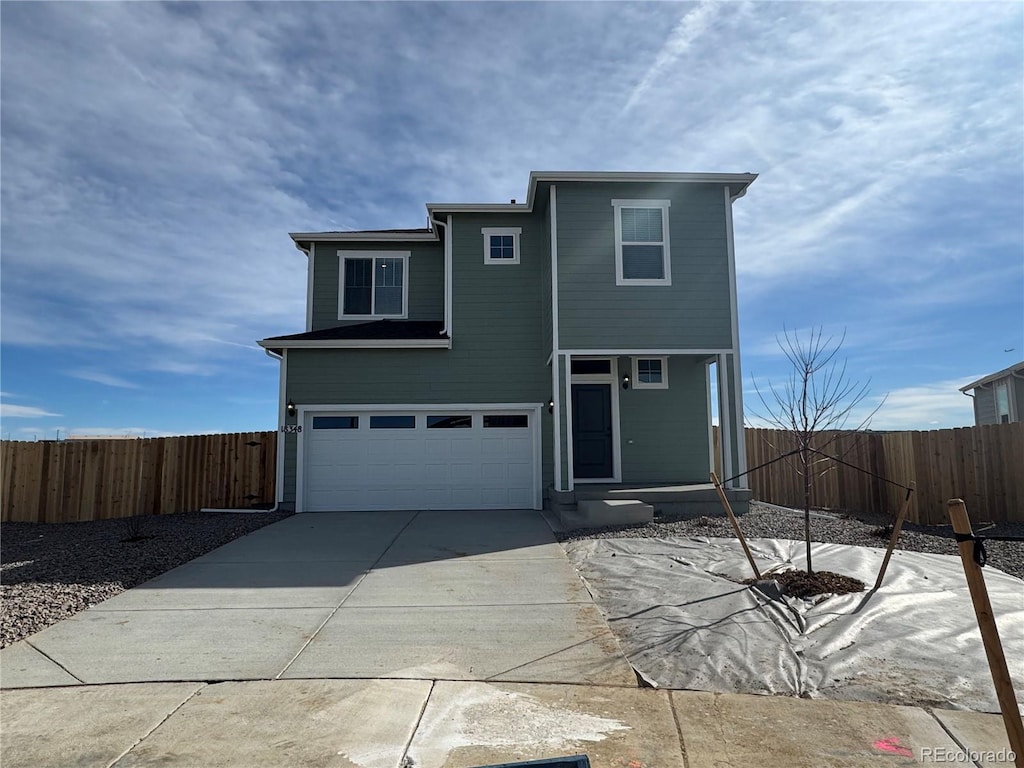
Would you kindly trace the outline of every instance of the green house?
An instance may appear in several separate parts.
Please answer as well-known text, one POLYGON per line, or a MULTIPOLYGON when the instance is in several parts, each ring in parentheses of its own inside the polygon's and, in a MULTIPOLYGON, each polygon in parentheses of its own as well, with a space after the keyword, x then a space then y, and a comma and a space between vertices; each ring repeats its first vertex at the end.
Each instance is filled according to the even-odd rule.
MULTIPOLYGON (((427 228, 290 234, 308 260, 306 331, 264 339, 258 343, 280 362, 278 502, 299 511, 410 509, 532 509, 569 504, 585 495, 637 499, 645 490, 705 488, 716 461, 711 421, 712 397, 717 396, 721 431, 719 465, 726 479, 745 471, 732 207, 757 176, 752 174, 587 172, 533 172, 524 203, 427 203, 427 228)), ((727 484, 742 495, 743 479, 727 484)))

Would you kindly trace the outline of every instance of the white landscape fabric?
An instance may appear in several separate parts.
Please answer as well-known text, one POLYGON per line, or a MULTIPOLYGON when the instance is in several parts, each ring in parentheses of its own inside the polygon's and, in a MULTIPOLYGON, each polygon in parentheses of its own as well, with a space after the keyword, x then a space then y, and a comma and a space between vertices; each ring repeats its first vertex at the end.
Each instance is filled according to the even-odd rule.
MULTIPOLYGON (((720 538, 676 538, 672 539, 602 539, 571 542, 566 550, 606 615, 629 661, 649 682, 662 687, 722 692, 802 695, 817 698, 915 704, 993 712, 999 710, 960 557, 895 551, 880 591, 805 599, 771 599, 759 590, 735 582, 753 575, 737 540, 720 538)), ((1018 700, 1024 699, 1024 581, 987 566, 984 573, 1018 700)), ((816 570, 836 571, 873 585, 885 550, 813 542, 812 561, 816 570)), ((753 538, 748 542, 762 574, 805 567, 804 541, 753 538)))

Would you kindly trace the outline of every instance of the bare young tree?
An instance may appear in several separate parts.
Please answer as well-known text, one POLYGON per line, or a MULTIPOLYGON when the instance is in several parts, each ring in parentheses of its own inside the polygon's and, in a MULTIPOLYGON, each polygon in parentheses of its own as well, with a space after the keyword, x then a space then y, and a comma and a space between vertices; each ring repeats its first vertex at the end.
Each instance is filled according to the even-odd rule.
MULTIPOLYGON (((820 453, 836 438, 839 431, 848 429, 848 424, 859 406, 869 393, 870 379, 862 384, 848 380, 846 360, 837 358, 845 338, 845 330, 837 342, 830 336, 826 338, 821 327, 810 329, 809 338, 801 338, 798 332, 784 329, 782 338, 777 338, 777 342, 792 367, 785 384, 777 386, 769 380, 767 390, 763 392, 754 380, 754 387, 765 412, 752 414, 791 435, 797 470, 803 478, 804 502, 804 527, 808 573, 812 573, 810 521, 811 493, 814 479, 828 469, 829 460, 820 453)), ((876 407, 856 423, 852 430, 863 430, 884 402, 884 396, 876 407)))

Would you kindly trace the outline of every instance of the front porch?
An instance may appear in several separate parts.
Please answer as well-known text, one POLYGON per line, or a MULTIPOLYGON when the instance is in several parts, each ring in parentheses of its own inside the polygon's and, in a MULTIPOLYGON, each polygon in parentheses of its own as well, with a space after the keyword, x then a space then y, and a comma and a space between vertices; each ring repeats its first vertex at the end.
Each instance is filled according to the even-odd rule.
MULTIPOLYGON (((645 511, 638 505, 629 505, 624 502, 638 502, 649 507, 650 518, 692 518, 725 514, 713 483, 695 484, 655 483, 621 484, 580 484, 571 491, 560 491, 548 486, 545 495, 545 508, 555 515, 565 529, 595 527, 643 521, 645 511), (617 521, 614 512, 618 509, 624 512, 617 521)), ((736 515, 747 513, 753 492, 745 488, 724 490, 731 506, 736 515)))

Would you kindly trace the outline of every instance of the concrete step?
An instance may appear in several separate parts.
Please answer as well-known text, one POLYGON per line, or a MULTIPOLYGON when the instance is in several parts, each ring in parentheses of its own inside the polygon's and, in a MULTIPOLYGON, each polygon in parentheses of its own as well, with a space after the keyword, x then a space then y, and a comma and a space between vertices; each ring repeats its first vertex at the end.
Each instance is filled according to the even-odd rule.
POLYGON ((653 507, 638 500, 630 499, 618 499, 614 500, 596 499, 579 501, 575 512, 567 511, 560 513, 561 521, 566 528, 595 528, 611 526, 648 523, 653 520, 653 507))

